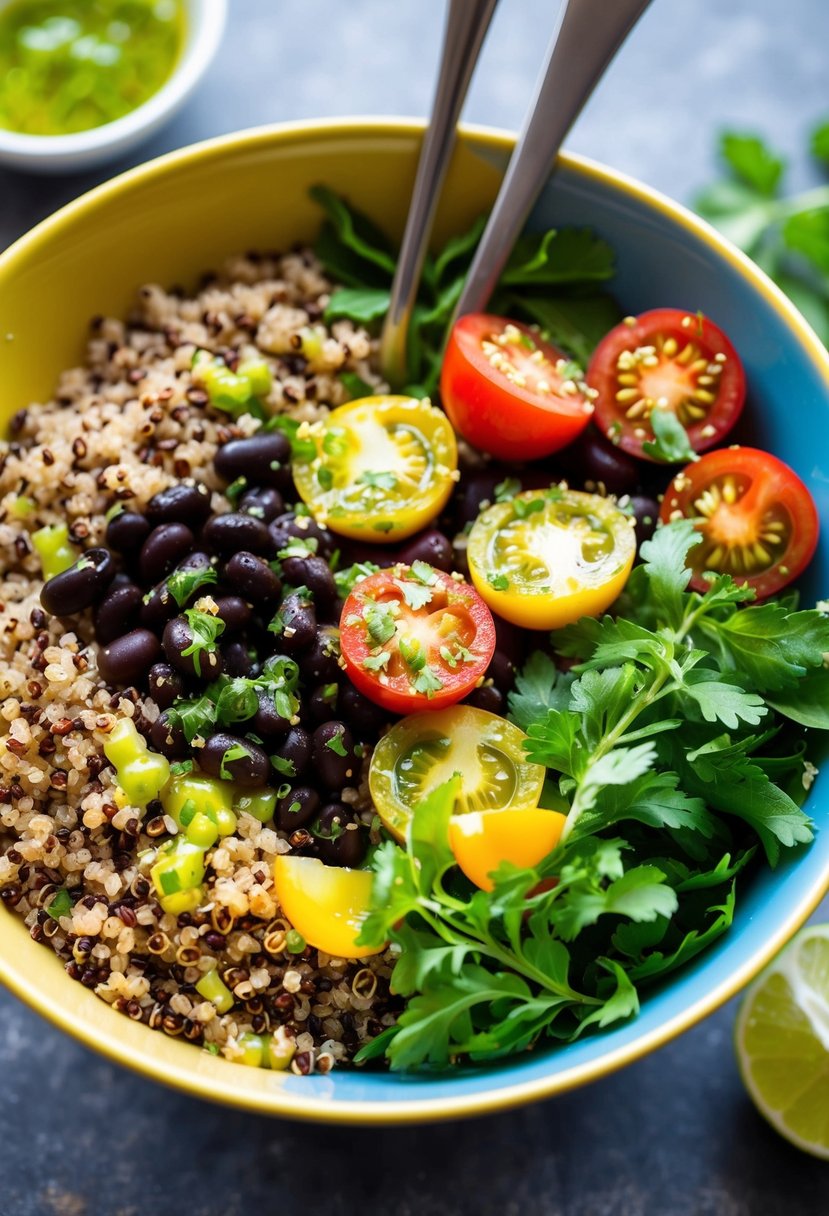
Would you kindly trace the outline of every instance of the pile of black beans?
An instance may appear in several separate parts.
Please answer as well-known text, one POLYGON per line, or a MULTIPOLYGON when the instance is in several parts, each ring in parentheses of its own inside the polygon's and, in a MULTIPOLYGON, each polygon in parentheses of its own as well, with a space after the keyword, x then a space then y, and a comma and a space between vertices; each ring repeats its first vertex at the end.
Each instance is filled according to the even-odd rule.
MULTIPOLYGON (((641 467, 593 433, 565 452, 559 464, 519 471, 492 465, 466 471, 440 523, 397 547, 347 543, 289 504, 295 502, 288 439, 277 430, 228 441, 215 455, 215 471, 237 491, 233 510, 214 515, 209 491, 195 480, 181 481, 153 496, 142 511, 124 509, 109 519, 104 547, 90 548, 71 568, 45 583, 41 598, 45 610, 65 618, 92 607, 100 675, 110 687, 134 686, 154 700, 161 712, 148 734, 151 746, 173 760, 194 759, 207 774, 229 773, 238 786, 254 788, 269 784, 281 789, 275 818, 296 849, 340 865, 358 865, 367 850, 367 835, 341 797, 344 788, 359 785, 361 758, 391 719, 355 689, 339 667, 338 626, 342 608, 331 564, 371 561, 380 566, 424 560, 439 569, 466 573, 464 531, 506 478, 516 478, 525 490, 545 486, 563 477, 572 485, 628 496, 641 540, 651 533, 659 505, 639 481, 641 467), (172 707, 181 698, 196 698, 218 675, 257 678, 283 655, 299 665, 299 723, 280 716, 267 692, 258 694, 258 708, 250 719, 207 735, 204 746, 191 750, 172 707), (214 649, 188 654, 194 638, 184 610, 207 593, 215 600, 224 629, 214 649), (218 580, 196 589, 182 606, 171 593, 167 579, 175 571, 211 568, 218 580), (276 559, 296 540, 317 542, 314 551, 276 559), (279 636, 267 629, 278 611, 284 625, 279 636), (225 759, 239 744, 239 759, 225 759)), ((527 653, 526 635, 496 619, 498 645, 485 681, 466 702, 501 714, 516 669, 527 653)))

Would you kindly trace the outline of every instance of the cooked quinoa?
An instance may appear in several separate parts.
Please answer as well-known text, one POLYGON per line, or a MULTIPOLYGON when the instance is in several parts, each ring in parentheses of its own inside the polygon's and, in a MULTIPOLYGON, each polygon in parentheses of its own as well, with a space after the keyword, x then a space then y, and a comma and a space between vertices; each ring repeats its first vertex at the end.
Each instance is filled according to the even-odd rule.
MULTIPOLYGON (((386 954, 348 962, 307 947, 295 955, 286 950, 287 925, 273 896, 272 862, 276 854, 293 850, 288 834, 242 813, 235 834, 222 839, 208 855, 205 904, 177 917, 162 911, 140 857, 170 831, 157 802, 145 808, 118 805, 114 771, 102 748, 117 719, 130 717, 145 734, 160 710, 136 688, 114 689, 100 679, 90 610, 66 620, 48 616, 39 603, 43 578, 30 533, 48 524, 66 523, 77 550, 103 544, 106 512, 118 501, 139 512, 156 492, 189 477, 209 487, 213 512, 230 510, 212 461, 220 444, 253 433, 260 424, 248 414, 234 421, 209 407, 207 395, 193 380, 191 365, 197 348, 230 358, 265 357, 274 378, 265 409, 312 421, 348 398, 339 376, 348 370, 379 386, 372 364, 373 345, 366 332, 342 321, 327 329, 320 322, 331 287, 311 253, 302 250, 283 255, 235 257, 193 295, 145 285, 128 321, 95 318, 83 365, 61 374, 53 400, 19 411, 0 455, 0 899, 24 919, 33 939, 53 949, 69 974, 122 1014, 235 1059, 240 1034, 285 1031, 295 1038, 294 1072, 328 1071, 395 1019, 387 984, 393 960, 386 954), (194 990, 199 977, 216 966, 236 1002, 224 1015, 194 990), (72 909, 57 918, 48 911, 61 887, 71 893, 72 909)), ((369 826, 373 815, 364 784, 356 781, 339 795, 369 826)))

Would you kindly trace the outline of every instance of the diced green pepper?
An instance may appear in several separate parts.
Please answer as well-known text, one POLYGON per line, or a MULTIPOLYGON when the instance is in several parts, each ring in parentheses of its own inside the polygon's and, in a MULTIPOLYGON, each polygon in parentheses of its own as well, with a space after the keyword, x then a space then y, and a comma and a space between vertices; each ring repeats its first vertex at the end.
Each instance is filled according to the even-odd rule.
POLYGON ((117 770, 142 754, 147 750, 146 741, 139 733, 132 719, 124 717, 117 720, 107 737, 104 747, 104 752, 107 758, 117 770))
POLYGON ((238 814, 247 813, 262 823, 266 823, 273 819, 275 813, 277 798, 276 790, 264 789, 251 792, 246 792, 237 797, 233 807, 238 814))
POLYGON ((176 892, 170 895, 160 897, 159 901, 163 910, 169 914, 177 916, 185 912, 191 912, 196 910, 204 900, 204 890, 202 886, 198 886, 189 890, 176 892))
POLYGON ((248 383, 251 394, 256 397, 266 397, 272 388, 273 380, 270 369, 263 359, 252 358, 241 361, 238 368, 238 375, 245 378, 248 383))
POLYGON ((215 360, 211 362, 200 361, 194 366, 193 373, 194 378, 207 392, 211 405, 234 416, 244 413, 253 395, 247 378, 231 371, 222 361, 215 360))
POLYGON ((31 498, 27 496, 22 495, 13 500, 12 507, 12 513, 18 518, 22 519, 26 518, 33 513, 36 507, 35 501, 31 498))
POLYGON ((195 814, 186 827, 186 839, 192 843, 203 849, 210 849, 219 837, 219 828, 213 820, 203 813, 199 812, 195 814))
POLYGON ((70 568, 79 557, 79 553, 69 542, 68 528, 66 523, 46 526, 32 533, 31 540, 39 556, 44 580, 48 580, 70 568))
POLYGON ((182 892, 190 892, 201 884, 205 876, 204 849, 193 843, 179 837, 159 850, 157 860, 151 868, 150 873, 157 894, 162 897, 172 896, 182 892))
POLYGON ((262 1036, 246 1032, 239 1036, 238 1041, 239 1046, 242 1050, 242 1055, 236 1058, 236 1062, 253 1067, 267 1067, 265 1041, 262 1036))
MULTIPOLYGON (((234 790, 232 784, 203 774, 192 772, 173 777, 162 797, 162 803, 165 813, 171 816, 179 827, 185 826, 198 814, 205 815, 221 828, 220 817, 232 811, 234 790)), ((221 834, 231 834, 237 823, 233 815, 233 825, 229 831, 221 834)))
POLYGON ((284 1027, 279 1027, 275 1033, 268 1038, 266 1045, 266 1055, 268 1066, 274 1070, 285 1070, 290 1066, 296 1051, 295 1040, 285 1031, 284 1027))
POLYGON ((200 995, 214 1004, 219 1013, 223 1014, 229 1011, 234 1005, 234 996, 221 979, 217 968, 213 968, 199 979, 195 986, 200 995))
POLYGON ((150 802, 158 798, 170 779, 170 763, 164 756, 147 750, 116 770, 118 783, 131 804, 143 808, 150 802))
POLYGON ((221 837, 226 837, 234 834, 238 824, 238 820, 236 814, 231 810, 220 808, 216 812, 214 817, 221 837))

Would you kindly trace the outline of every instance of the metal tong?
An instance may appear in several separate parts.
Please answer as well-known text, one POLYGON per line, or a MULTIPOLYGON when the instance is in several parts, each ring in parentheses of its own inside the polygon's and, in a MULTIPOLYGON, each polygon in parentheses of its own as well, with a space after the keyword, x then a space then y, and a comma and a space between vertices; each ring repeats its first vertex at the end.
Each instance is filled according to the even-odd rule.
MULTIPOLYGON (((504 179, 469 270, 454 316, 484 309, 531 210, 552 169, 562 142, 620 45, 651 0, 564 0, 539 81, 504 179)), ((441 63, 431 118, 423 142, 414 189, 381 342, 382 372, 394 388, 405 383, 408 331, 440 191, 453 149, 457 122, 497 0, 449 0, 441 63)))

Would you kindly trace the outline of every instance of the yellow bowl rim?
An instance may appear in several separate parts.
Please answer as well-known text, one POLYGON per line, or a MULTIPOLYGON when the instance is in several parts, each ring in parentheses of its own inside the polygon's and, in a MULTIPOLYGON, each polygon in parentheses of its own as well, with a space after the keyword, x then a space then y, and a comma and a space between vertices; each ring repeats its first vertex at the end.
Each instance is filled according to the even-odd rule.
MULTIPOLYGON (((559 1094, 604 1077, 656 1050, 705 1018, 741 990, 776 955, 829 892, 829 870, 801 894, 799 902, 764 947, 706 995, 659 1028, 594 1060, 546 1077, 520 1082, 483 1094, 372 1102, 331 1102, 324 1098, 308 1103, 294 1090, 252 1095, 235 1090, 236 1069, 227 1066, 227 1081, 201 1077, 193 1070, 170 1066, 163 1077, 154 1065, 151 1049, 138 1059, 123 1050, 114 1039, 101 1043, 85 1023, 73 1020, 69 1023, 29 978, 9 966, 0 952, 0 980, 31 1008, 89 1048, 143 1076, 202 1099, 250 1111, 313 1122, 364 1126, 431 1122, 489 1114, 559 1094)), ((266 125, 210 139, 169 153, 138 166, 98 186, 58 210, 0 254, 0 275, 15 261, 37 255, 40 245, 56 236, 74 217, 147 180, 228 151, 302 141, 306 136, 332 135, 421 136, 426 123, 418 118, 346 117, 266 125)), ((783 292, 744 254, 706 222, 660 192, 584 156, 563 151, 558 162, 572 172, 648 206, 703 243, 747 280, 797 337, 807 356, 817 367, 829 391, 829 352, 783 292)), ((515 141, 514 133, 489 126, 462 124, 459 135, 497 152, 509 152, 515 141)))

